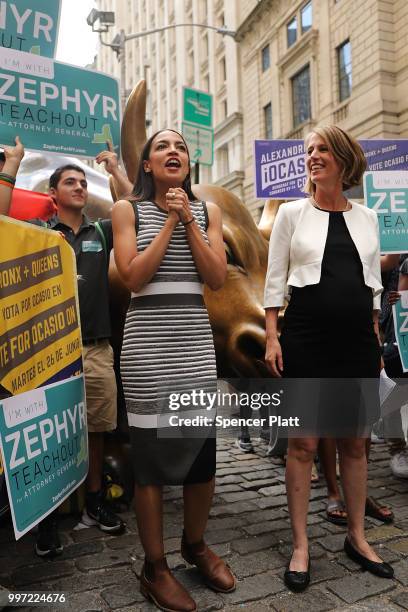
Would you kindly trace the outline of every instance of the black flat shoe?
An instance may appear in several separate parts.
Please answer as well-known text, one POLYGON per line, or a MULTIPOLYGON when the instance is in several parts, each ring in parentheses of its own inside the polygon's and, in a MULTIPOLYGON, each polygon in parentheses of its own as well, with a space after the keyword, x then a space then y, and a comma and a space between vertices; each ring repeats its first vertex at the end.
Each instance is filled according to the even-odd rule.
POLYGON ((309 555, 308 566, 307 571, 295 571, 289 570, 290 562, 287 569, 284 574, 284 582, 287 587, 292 591, 296 592, 300 592, 306 589, 310 582, 310 557, 309 555))
POLYGON ((344 550, 348 557, 360 565, 364 569, 377 576, 390 579, 394 577, 394 571, 391 565, 385 562, 375 562, 365 557, 358 552, 352 545, 348 538, 346 536, 344 543, 344 550))

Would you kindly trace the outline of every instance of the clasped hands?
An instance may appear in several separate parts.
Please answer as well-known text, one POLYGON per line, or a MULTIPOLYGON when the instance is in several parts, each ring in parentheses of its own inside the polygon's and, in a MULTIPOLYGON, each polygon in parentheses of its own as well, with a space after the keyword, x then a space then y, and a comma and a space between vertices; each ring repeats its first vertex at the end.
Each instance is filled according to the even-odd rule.
POLYGON ((170 188, 166 194, 166 202, 169 213, 169 218, 173 218, 177 222, 181 221, 182 224, 186 224, 192 221, 194 217, 191 210, 189 201, 186 192, 181 188, 170 188))

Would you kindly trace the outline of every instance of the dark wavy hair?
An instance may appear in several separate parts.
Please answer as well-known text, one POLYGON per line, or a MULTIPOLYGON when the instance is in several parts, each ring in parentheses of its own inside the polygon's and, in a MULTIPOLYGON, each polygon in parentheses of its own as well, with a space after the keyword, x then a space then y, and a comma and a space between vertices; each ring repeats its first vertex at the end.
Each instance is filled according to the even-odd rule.
MULTIPOLYGON (((136 179, 130 199, 132 201, 150 201, 155 199, 155 188, 154 179, 151 172, 147 173, 145 172, 143 162, 149 160, 151 147, 153 141, 160 133, 168 131, 174 132, 182 139, 186 146, 190 166, 190 157, 187 144, 183 136, 175 130, 166 128, 155 132, 147 141, 143 148, 139 165, 138 173, 136 179)), ((190 201, 194 201, 198 198, 193 194, 191 187, 191 175, 190 169, 182 184, 182 188, 186 193, 190 201)))
POLYGON ((60 180, 63 173, 70 170, 75 171, 81 173, 86 177, 85 173, 83 169, 77 165, 73 164, 68 164, 57 168, 50 177, 49 182, 49 188, 57 189, 60 180))

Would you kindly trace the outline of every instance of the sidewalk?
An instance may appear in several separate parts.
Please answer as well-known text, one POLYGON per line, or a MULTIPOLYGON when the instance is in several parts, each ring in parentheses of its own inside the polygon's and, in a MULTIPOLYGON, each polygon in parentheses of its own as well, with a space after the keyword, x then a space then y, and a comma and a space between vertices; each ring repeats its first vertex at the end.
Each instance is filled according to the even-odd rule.
MULTIPOLYGON (((245 455, 236 448, 231 440, 219 440, 216 494, 207 531, 206 539, 216 552, 226 558, 239 579, 237 591, 228 595, 218 595, 205 587, 195 569, 187 569, 179 551, 182 523, 181 488, 165 489, 165 543, 170 567, 174 568, 177 576, 191 591, 200 611, 221 610, 237 612, 243 609, 249 612, 297 612, 308 609, 312 612, 331 610, 354 612, 400 612, 408 609, 408 481, 394 479, 390 472, 388 453, 384 445, 373 445, 369 469, 369 493, 392 507, 396 517, 393 525, 384 525, 373 519, 365 520, 369 542, 375 542, 380 556, 394 565, 396 577, 393 581, 380 579, 362 571, 342 553, 345 529, 325 521, 325 489, 322 480, 312 488, 309 521, 309 533, 311 541, 311 586, 304 594, 292 594, 285 587, 282 577, 291 549, 291 537, 287 510, 283 468, 264 457, 266 445, 255 444, 255 454, 245 455)), ((66 593, 68 608, 77 612, 108 610, 117 610, 121 612, 152 611, 157 609, 141 596, 136 575, 141 569, 143 554, 138 538, 133 511, 121 515, 127 523, 127 533, 117 537, 104 534, 95 528, 73 532, 74 521, 70 518, 62 521, 64 553, 56 562, 44 561, 35 557, 33 551, 33 536, 29 534, 16 543, 10 528, 0 528, 0 583, 11 590, 29 590, 66 593)), ((64 610, 67 606, 24 608, 19 610, 64 610)))

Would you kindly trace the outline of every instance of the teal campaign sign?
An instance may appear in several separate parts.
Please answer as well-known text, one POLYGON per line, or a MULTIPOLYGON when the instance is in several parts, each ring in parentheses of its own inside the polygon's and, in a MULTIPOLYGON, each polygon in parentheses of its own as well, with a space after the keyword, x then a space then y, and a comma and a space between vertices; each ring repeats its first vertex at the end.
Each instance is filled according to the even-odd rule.
POLYGON ((83 374, 3 400, 0 406, 0 438, 15 533, 17 539, 63 502, 86 477, 88 468, 87 426, 83 374))
POLYGON ((61 0, 0 0, 0 46, 2 47, 53 58, 55 54, 58 34, 61 0))
POLYGON ((403 371, 408 373, 408 290, 406 291, 401 291, 401 298, 393 307, 393 314, 395 334, 401 359, 403 371))
POLYGON ((408 252, 408 171, 381 171, 379 172, 367 172, 364 176, 364 194, 366 205, 377 213, 379 225, 381 253, 403 253, 408 252))
POLYGON ((0 47, 0 145, 10 145, 14 143, 15 135, 19 135, 25 146, 28 149, 93 158, 105 147, 107 139, 111 141, 115 149, 119 150, 120 132, 120 109, 118 80, 101 73, 80 68, 30 54, 14 52, 15 56, 11 63, 10 58, 13 53, 0 47))

